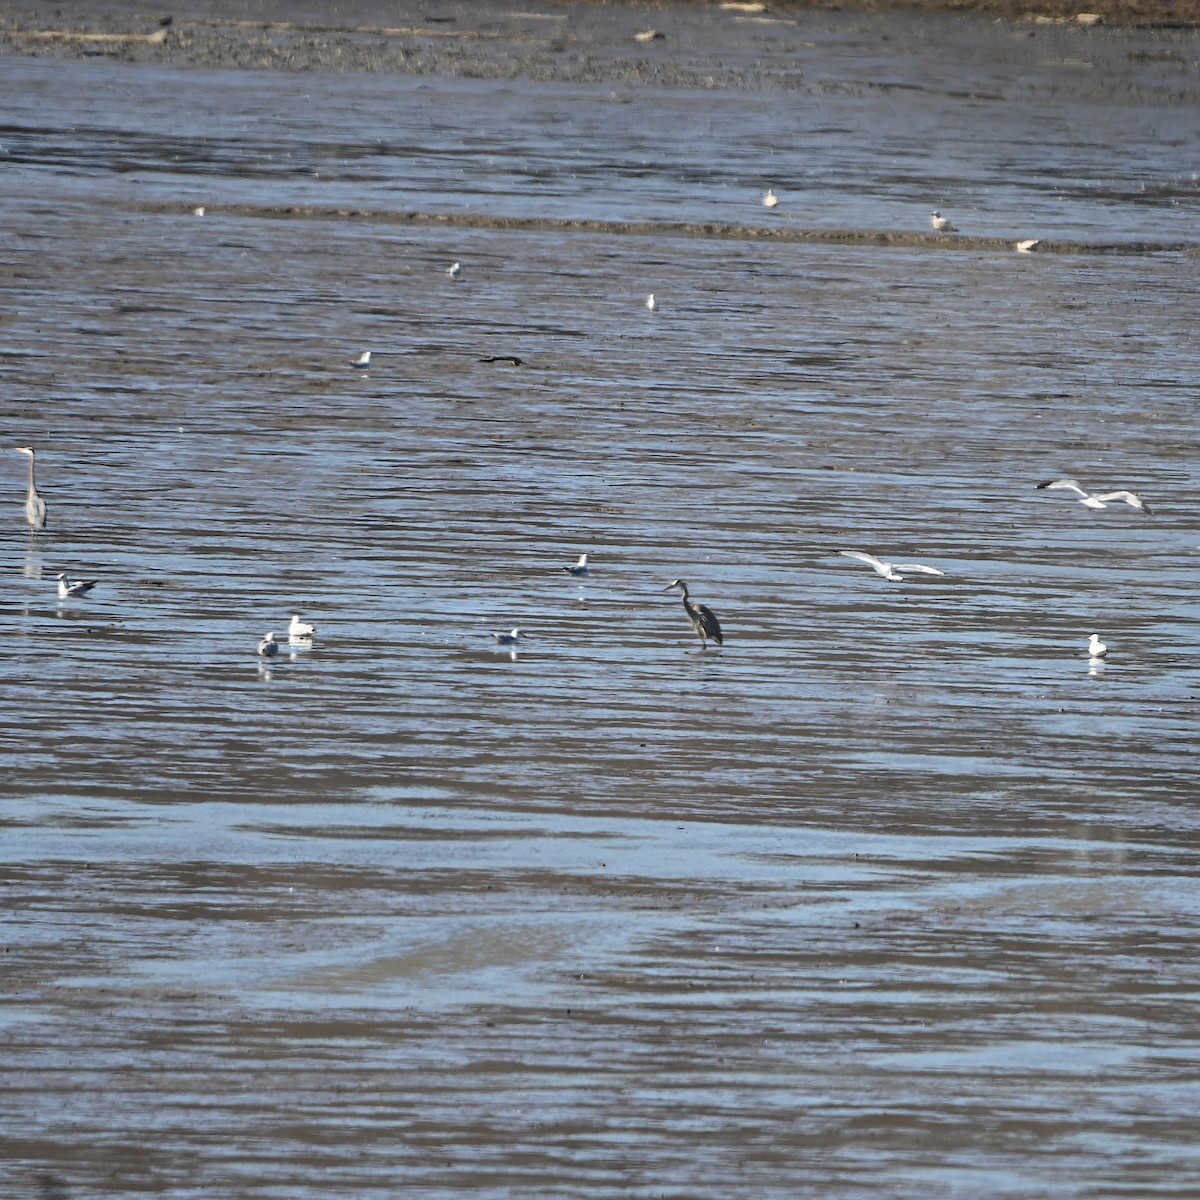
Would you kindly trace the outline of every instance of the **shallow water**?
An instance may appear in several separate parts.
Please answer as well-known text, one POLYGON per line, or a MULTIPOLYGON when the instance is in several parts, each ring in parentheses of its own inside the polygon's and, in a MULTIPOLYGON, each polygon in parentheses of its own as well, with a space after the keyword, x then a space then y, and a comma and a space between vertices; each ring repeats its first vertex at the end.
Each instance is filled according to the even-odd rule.
POLYGON ((79 1195, 765 1196, 1185 1196, 1195 1175, 1197 854, 1196 310, 1192 253, 1014 254, 954 245, 773 244, 697 234, 637 235, 549 221, 793 222, 797 230, 921 230, 936 203, 972 237, 1176 244, 1193 236, 1198 197, 1173 136, 1197 115, 1146 95, 1104 106, 1080 83, 1092 126, 1076 137, 1069 75, 1055 125, 1021 141, 1046 92, 1010 82, 989 99, 966 63, 954 122, 922 92, 862 88, 836 58, 844 85, 781 102, 771 91, 666 92, 569 84, 168 70, 91 61, 4 60, 0 370, 7 445, 35 445, 51 529, 31 547, 20 522, 24 461, 9 454, 0 669, 3 780, 5 1195, 37 1195, 41 1172, 79 1195), (1035 483, 1065 474, 1145 496, 1153 516, 1117 503, 1098 513, 1035 483), (727 644, 701 652, 667 582, 680 575, 720 616, 727 644), (946 576, 890 583, 836 552, 854 548, 940 567, 946 576), (318 637, 263 665, 254 646, 299 610, 318 637), (455 227, 405 214, 547 217, 545 229, 455 227), (86 601, 56 601, 56 572, 101 580, 86 601), (779 218, 757 205, 768 182, 789 199, 779 218), (514 656, 490 637, 516 625, 527 634, 514 656), (586 550, 594 570, 582 581, 559 569, 586 550), (1093 629, 1110 645, 1104 664, 1085 657, 1093 629), (880 157, 924 129, 920 153, 880 157))

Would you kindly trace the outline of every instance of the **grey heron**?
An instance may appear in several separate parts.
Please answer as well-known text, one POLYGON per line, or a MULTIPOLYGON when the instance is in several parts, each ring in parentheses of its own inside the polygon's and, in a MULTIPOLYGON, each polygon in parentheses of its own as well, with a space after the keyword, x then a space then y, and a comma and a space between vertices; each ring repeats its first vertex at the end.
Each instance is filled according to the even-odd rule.
POLYGON ((934 210, 931 214, 930 221, 932 228, 939 233, 957 232, 956 228, 951 221, 943 216, 938 210, 934 210))
POLYGON ((279 646, 276 640, 274 632, 268 632, 263 639, 259 643, 257 652, 260 656, 268 658, 274 657, 278 654, 279 646))
POLYGON ((839 551, 840 555, 853 558, 869 565, 884 578, 891 581, 902 581, 904 577, 899 572, 910 572, 938 576, 942 576, 946 573, 938 569, 914 563, 902 564, 894 564, 883 561, 871 554, 859 551, 839 551))
POLYGON ((510 632, 506 633, 493 632, 492 636, 498 644, 512 646, 518 644, 522 636, 522 631, 518 628, 513 628, 510 632))
POLYGON ((1103 509, 1107 507, 1106 501, 1120 500, 1150 516, 1152 510, 1134 493, 1127 490, 1116 490, 1101 494, 1088 493, 1077 481, 1071 478, 1056 480, 1035 485, 1038 490, 1048 490, 1063 489, 1076 493, 1080 503, 1091 509, 1103 509))
POLYGON ((688 585, 680 579, 675 579, 661 590, 665 592, 678 588, 682 590, 682 602, 691 626, 702 642, 702 649, 706 647, 707 639, 712 638, 718 645, 723 645, 723 637, 718 619, 711 609, 705 605, 690 603, 688 585))
POLYGON ((564 566, 562 569, 567 573, 573 576, 581 577, 589 574, 588 557, 588 553, 582 553, 575 565, 564 566))
POLYGON ((30 534, 34 537, 46 527, 47 505, 37 492, 35 481, 35 451, 28 447, 16 447, 16 451, 28 456, 28 486, 25 507, 26 520, 30 528, 30 534))
POLYGON ((1100 641, 1098 636, 1094 633, 1089 636, 1088 652, 1091 658, 1096 659, 1105 657, 1108 649, 1104 643, 1100 641))
POLYGON ((288 631, 289 639, 311 639, 316 631, 316 626, 301 621, 299 613, 292 615, 288 631))
POLYGON ((64 573, 58 573, 57 578, 58 595, 60 599, 83 597, 97 585, 97 580, 84 580, 68 581, 64 573))

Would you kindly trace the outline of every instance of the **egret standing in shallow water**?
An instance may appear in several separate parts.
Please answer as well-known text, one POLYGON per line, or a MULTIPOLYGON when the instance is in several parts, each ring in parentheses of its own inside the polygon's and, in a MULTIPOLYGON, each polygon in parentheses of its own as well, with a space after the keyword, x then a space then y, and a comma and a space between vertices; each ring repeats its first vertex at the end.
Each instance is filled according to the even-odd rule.
POLYGON ((28 486, 25 507, 26 520, 30 527, 31 538, 35 536, 46 527, 47 506, 38 493, 35 484, 35 451, 27 447, 17 447, 16 451, 28 456, 28 486))
POLYGON ((687 583, 677 578, 661 590, 665 592, 678 588, 682 590, 682 602, 690 623, 702 642, 702 649, 706 648, 707 639, 711 638, 719 645, 723 645, 723 637, 718 619, 711 609, 702 604, 690 603, 687 583))

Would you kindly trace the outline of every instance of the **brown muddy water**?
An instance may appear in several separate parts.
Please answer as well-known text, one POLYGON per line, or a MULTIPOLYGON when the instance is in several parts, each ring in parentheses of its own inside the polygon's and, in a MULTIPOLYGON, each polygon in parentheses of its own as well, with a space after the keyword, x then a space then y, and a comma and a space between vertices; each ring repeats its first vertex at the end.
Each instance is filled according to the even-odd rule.
MULTIPOLYGON (((5 452, 0 606, 3 788, 0 1193, 6 1196, 1082 1197, 1195 1195, 1200 1081, 1197 932, 1198 499, 1195 253, 1198 111, 1141 86, 1150 35, 1105 33, 1106 83, 1064 65, 1070 48, 943 64, 938 85, 898 51, 887 89, 830 69, 829 86, 653 90, 633 84, 254 72, 8 57, 2 63, 0 406, 5 452), (1097 511, 1034 484, 1065 475, 1144 496, 1151 516, 1119 502, 1097 511), (668 583, 678 576, 721 617, 726 645, 702 652, 668 583), (35 446, 50 528, 30 545, 18 444, 35 446), (318 636, 262 663, 257 641, 298 611, 318 636), (850 548, 946 572, 892 583, 837 552, 850 548), (57 572, 100 581, 85 600, 56 600, 57 572), (934 206, 963 230, 957 239, 928 235, 934 206), (512 653, 490 635, 517 625, 527 634, 512 653), (998 247, 1031 235, 1046 245, 1029 256, 998 247), (579 580, 560 569, 586 551, 593 571, 579 580), (1088 662, 1090 632, 1110 646, 1106 662, 1088 662)), ((871 61, 890 62, 884 25, 871 61)))

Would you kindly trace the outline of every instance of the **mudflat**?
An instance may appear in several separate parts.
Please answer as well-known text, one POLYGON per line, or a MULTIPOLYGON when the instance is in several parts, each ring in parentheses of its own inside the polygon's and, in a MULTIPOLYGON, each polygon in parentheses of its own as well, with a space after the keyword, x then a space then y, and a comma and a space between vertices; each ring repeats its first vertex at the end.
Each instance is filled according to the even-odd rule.
POLYGON ((1188 28, 918 10, 456 5, 190 7, 171 21, 121 5, 3 8, 0 298, 0 710, 0 960, 0 1195, 17 1197, 282 1196, 813 1198, 1164 1195, 1195 1175, 1197 934, 1196 414, 1197 43, 1188 28), (718 614, 725 644, 702 648, 671 580, 718 614), (29 462, 14 447, 33 447, 48 527, 34 538, 22 523, 29 462), (1049 481, 1140 496, 1092 509, 1049 481), (933 568, 886 578, 846 550, 933 568), (83 598, 58 598, 58 573, 99 581, 83 598), (288 639, 293 613, 316 633, 288 639))

